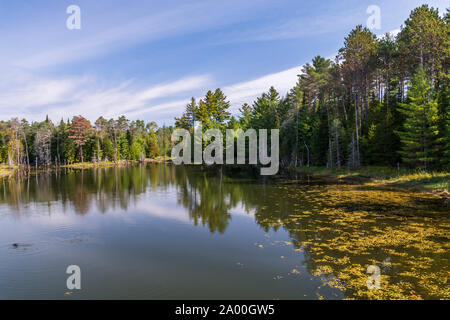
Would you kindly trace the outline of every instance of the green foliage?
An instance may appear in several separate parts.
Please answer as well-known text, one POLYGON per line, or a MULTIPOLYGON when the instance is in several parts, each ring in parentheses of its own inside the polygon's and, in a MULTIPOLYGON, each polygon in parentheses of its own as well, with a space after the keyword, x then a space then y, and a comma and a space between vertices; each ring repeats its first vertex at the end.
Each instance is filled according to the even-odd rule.
POLYGON ((406 63, 409 74, 413 74, 421 65, 431 80, 435 80, 444 73, 443 65, 450 55, 448 48, 448 40, 449 25, 440 16, 437 9, 429 8, 428 5, 422 5, 412 11, 410 17, 405 21, 405 25, 402 29, 398 36, 399 49, 401 57, 406 63))
MULTIPOLYGON (((450 43, 449 10, 442 18, 436 9, 423 5, 413 10, 397 37, 386 35, 380 38, 361 25, 357 26, 345 37, 343 45, 334 61, 316 56, 300 70, 297 84, 284 96, 273 87, 250 103, 242 105, 239 116, 231 116, 229 102, 221 89, 211 90, 197 102, 194 98, 186 105, 184 113, 175 119, 175 127, 189 130, 192 135, 195 122, 202 122, 204 132, 212 127, 225 133, 225 129, 280 129, 280 158, 283 166, 326 166, 330 168, 355 168, 361 165, 380 165, 446 168, 450 167, 449 80, 450 43), (410 87, 406 93, 407 83, 410 87)), ((169 156, 172 145, 171 138, 173 127, 159 127, 153 122, 146 123, 141 120, 131 121, 122 116, 117 119, 98 118, 92 127, 82 116, 54 125, 47 117, 44 121, 29 123, 25 120, 14 119, 0 122, 0 164, 63 164, 86 160, 101 161, 141 160, 145 157, 169 156)))
POLYGON ((103 155, 105 160, 113 160, 114 158, 114 147, 112 142, 110 138, 109 137, 105 137, 103 141, 103 155))
POLYGON ((116 119, 107 120, 101 117, 95 121, 95 126, 91 127, 89 121, 80 116, 73 118, 72 122, 61 120, 57 127, 47 118, 41 122, 34 122, 30 124, 25 120, 13 119, 9 121, 0 121, 0 163, 30 165, 48 165, 52 164, 65 165, 88 161, 109 161, 132 160, 141 161, 148 157, 154 158, 160 156, 159 143, 164 145, 167 153, 171 147, 171 127, 164 127, 164 134, 157 134, 160 130, 154 122, 146 123, 142 120, 130 121, 123 116, 116 119))
POLYGON ((214 93, 212 91, 208 91, 204 98, 199 101, 199 105, 195 109, 194 113, 195 121, 199 121, 202 123, 204 130, 212 128, 224 130, 226 126, 223 121, 230 119, 230 113, 227 111, 230 105, 226 97, 219 87, 214 93))
POLYGON ((149 133, 148 152, 148 157, 151 158, 155 158, 159 156, 160 154, 157 138, 155 131, 152 128, 149 133))
POLYGON ((261 97, 257 98, 253 105, 252 110, 252 117, 249 124, 251 128, 258 129, 276 129, 280 127, 280 116, 278 112, 278 108, 280 100, 279 94, 272 86, 267 93, 263 93, 261 97))
POLYGON ((437 159, 438 125, 438 104, 434 96, 431 83, 428 79, 423 68, 419 67, 411 82, 411 86, 408 92, 408 103, 402 104, 400 111, 404 114, 406 118, 403 126, 403 130, 398 132, 403 146, 400 152, 404 161, 415 166, 422 166, 426 168, 430 165, 436 164, 437 159))
POLYGON ((179 118, 175 118, 175 127, 179 128, 183 128, 187 130, 191 130, 193 128, 195 119, 195 113, 197 109, 197 105, 194 97, 192 97, 190 103, 186 105, 185 111, 181 117, 179 118))
POLYGON ((252 116, 252 107, 250 106, 246 103, 244 103, 242 107, 239 109, 240 115, 240 117, 239 122, 242 129, 246 129, 250 127, 250 123, 252 116))
POLYGON ((441 113, 443 121, 442 130, 444 152, 444 156, 442 159, 442 164, 448 171, 450 168, 450 108, 449 104, 450 98, 450 92, 448 84, 443 91, 443 96, 441 102, 442 110, 441 108, 441 113))
POLYGON ((229 104, 221 90, 208 91, 205 97, 196 104, 194 98, 186 107, 185 113, 179 118, 175 118, 177 127, 193 130, 192 119, 202 122, 204 130, 211 128, 280 129, 280 158, 283 166, 324 166, 340 169, 345 166, 355 168, 364 165, 380 165, 422 167, 448 167, 450 152, 449 124, 448 67, 450 62, 448 11, 444 18, 440 17, 436 9, 424 5, 413 10, 397 38, 388 34, 380 38, 363 26, 356 26, 346 37, 335 61, 316 56, 302 68, 296 85, 284 97, 273 87, 255 99, 254 103, 242 105, 238 119, 231 117, 228 111, 229 104), (407 83, 411 83, 411 87, 406 93, 407 83), (412 77, 418 66, 420 70, 412 77))

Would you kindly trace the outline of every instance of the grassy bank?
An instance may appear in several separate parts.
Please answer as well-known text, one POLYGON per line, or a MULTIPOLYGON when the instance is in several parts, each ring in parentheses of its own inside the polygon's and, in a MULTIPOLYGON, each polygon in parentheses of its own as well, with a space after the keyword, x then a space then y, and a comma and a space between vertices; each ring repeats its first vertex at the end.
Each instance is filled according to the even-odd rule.
POLYGON ((103 161, 101 162, 82 162, 64 165, 63 165, 59 167, 66 168, 71 168, 82 169, 86 168, 103 167, 124 166, 135 164, 134 162, 128 161, 121 161, 117 162, 109 161, 103 161))
POLYGON ((358 181, 365 184, 372 185, 408 188, 414 189, 420 191, 424 191, 437 193, 450 200, 450 172, 437 172, 418 170, 390 168, 391 167, 363 167, 355 170, 343 169, 332 169, 321 167, 302 167, 295 170, 299 173, 327 178, 358 181))
POLYGON ((121 160, 117 162, 112 161, 92 162, 82 162, 69 164, 65 165, 44 167, 38 166, 40 167, 30 166, 29 168, 25 166, 18 167, 17 165, 12 167, 4 164, 0 164, 0 178, 9 176, 13 174, 17 169, 31 170, 31 172, 38 172, 44 169, 66 168, 81 169, 93 168, 110 167, 120 167, 127 166, 136 165, 140 163, 159 163, 171 161, 169 157, 158 157, 156 158, 143 160, 143 162, 137 161, 131 161, 121 160))
POLYGON ((158 158, 150 159, 144 159, 142 162, 133 160, 131 161, 125 160, 121 160, 117 162, 112 161, 92 162, 84 162, 76 163, 65 165, 60 166, 60 167, 65 168, 69 168, 82 169, 87 168, 104 167, 125 166, 136 165, 140 163, 164 162, 169 161, 169 157, 163 158, 165 157, 156 157, 158 158))
POLYGON ((6 165, 0 164, 0 178, 7 177, 13 174, 16 169, 15 167, 11 167, 6 165))

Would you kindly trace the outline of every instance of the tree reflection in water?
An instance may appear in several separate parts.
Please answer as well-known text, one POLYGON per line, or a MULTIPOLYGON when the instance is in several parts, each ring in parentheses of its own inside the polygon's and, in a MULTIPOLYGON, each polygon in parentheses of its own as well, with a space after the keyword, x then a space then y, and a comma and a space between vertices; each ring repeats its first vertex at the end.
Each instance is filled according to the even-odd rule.
POLYGON ((33 175, 19 175, 11 179, 2 179, 0 186, 0 203, 7 204, 10 209, 21 215, 23 207, 35 202, 50 209, 56 203, 60 204, 64 211, 70 209, 81 215, 88 214, 95 205, 102 214, 115 209, 129 210, 131 202, 138 201, 139 195, 154 192, 163 192, 176 189, 177 204, 185 208, 193 225, 207 226, 212 233, 224 233, 232 218, 232 209, 242 206, 247 213, 253 213, 255 222, 266 231, 284 228, 289 234, 292 242, 284 244, 304 254, 309 272, 322 278, 323 285, 341 289, 347 298, 405 298, 409 299, 432 298, 450 298, 447 281, 449 273, 450 226, 448 207, 431 195, 341 183, 327 183, 310 179, 265 181, 246 178, 232 178, 226 175, 221 176, 201 167, 190 167, 161 164, 152 164, 147 166, 100 168, 82 170, 66 169, 33 175), (366 269, 370 265, 381 266, 382 290, 368 290, 365 284, 367 278, 366 269))

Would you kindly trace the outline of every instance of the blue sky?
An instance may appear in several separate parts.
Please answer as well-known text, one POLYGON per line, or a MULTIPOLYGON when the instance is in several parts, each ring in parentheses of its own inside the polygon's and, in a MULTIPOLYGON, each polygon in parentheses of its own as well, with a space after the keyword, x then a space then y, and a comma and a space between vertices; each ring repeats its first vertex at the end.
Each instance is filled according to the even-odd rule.
POLYGON ((47 113, 53 121, 81 114, 92 120, 102 115, 108 118, 124 114, 129 118, 172 124, 173 118, 181 113, 192 95, 200 99, 208 89, 222 88, 230 100, 233 113, 245 102, 250 103, 272 85, 283 95, 294 85, 302 65, 318 54, 332 58, 342 45, 344 38, 357 23, 365 25, 369 15, 366 11, 371 4, 381 8, 381 29, 372 31, 377 34, 398 30, 413 8, 425 3, 438 8, 442 14, 448 5, 447 1, 385 0, 306 1, 302 0, 205 0, 201 1, 113 0, 39 0, 0 0, 0 119, 5 120, 16 116, 33 120, 42 120, 47 113), (68 30, 66 8, 73 3, 81 8, 81 30, 68 30))

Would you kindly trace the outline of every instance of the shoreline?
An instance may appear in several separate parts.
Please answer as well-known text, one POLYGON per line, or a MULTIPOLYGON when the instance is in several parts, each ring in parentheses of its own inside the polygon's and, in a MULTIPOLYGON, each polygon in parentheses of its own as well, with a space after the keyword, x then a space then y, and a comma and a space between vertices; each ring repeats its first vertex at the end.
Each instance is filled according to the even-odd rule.
POLYGON ((106 167, 119 166, 117 167, 126 166, 131 166, 140 164, 153 163, 165 163, 170 161, 170 158, 166 157, 160 157, 153 159, 147 158, 141 161, 139 160, 120 160, 116 162, 112 161, 92 162, 76 163, 58 166, 64 168, 83 168, 102 167, 106 167))
POLYGON ((6 164, 0 164, 0 178, 3 178, 12 176, 15 172, 21 168, 20 166, 16 165, 11 165, 13 166, 6 164))
POLYGON ((13 175, 16 169, 4 168, 0 168, 0 178, 8 177, 12 175, 13 175))
POLYGON ((132 166, 140 164, 155 163, 166 163, 170 161, 170 157, 162 158, 164 157, 160 157, 153 159, 146 159, 142 161, 130 160, 121 160, 117 162, 110 161, 94 162, 89 162, 77 163, 62 165, 38 166, 39 167, 31 166, 16 166, 0 165, 0 178, 4 178, 11 177, 16 172, 22 170, 24 171, 37 172, 48 169, 59 169, 63 168, 78 169, 99 168, 116 167, 121 167, 132 166))
MULTIPOLYGON (((351 170, 346 168, 342 169, 332 169, 324 167, 292 167, 287 170, 289 174, 296 173, 294 174, 306 175, 322 179, 336 181, 345 181, 373 187, 382 187, 409 190, 416 192, 423 192, 435 195, 446 201, 450 202, 450 172, 433 172, 403 169, 399 170, 389 167, 374 167, 369 166, 351 170)), ((142 161, 131 160, 133 161, 123 160, 116 162, 107 161, 103 162, 87 162, 70 164, 57 166, 53 165, 47 168, 54 169, 62 168, 79 169, 117 167, 135 166, 133 165, 152 163, 168 163, 172 160, 168 157, 160 157, 153 159, 146 159, 142 161)), ((15 166, 0 165, 0 178, 4 178, 11 177, 14 173, 23 167, 15 166)), ((35 167, 31 166, 28 171, 36 171, 35 167)), ((38 167, 38 172, 43 167, 38 167)), ((28 170, 24 166, 23 170, 28 170)))
POLYGON ((117 162, 110 161, 96 162, 88 162, 68 164, 66 165, 54 166, 52 167, 59 168, 69 168, 78 169, 91 168, 114 167, 119 167, 132 166, 140 164, 153 163, 165 163, 170 161, 170 158, 166 158, 160 157, 161 158, 149 159, 145 159, 141 161, 135 160, 121 160, 117 162))
POLYGON ((307 175, 324 179, 340 181, 345 181, 357 183, 367 186, 392 188, 397 189, 408 190, 418 192, 423 192, 435 195, 446 201, 450 201, 450 172, 433 172, 403 169, 399 170, 388 167, 374 167, 368 166, 353 170, 345 169, 331 169, 324 167, 309 167, 291 168, 289 172, 294 172, 298 174, 307 175))

